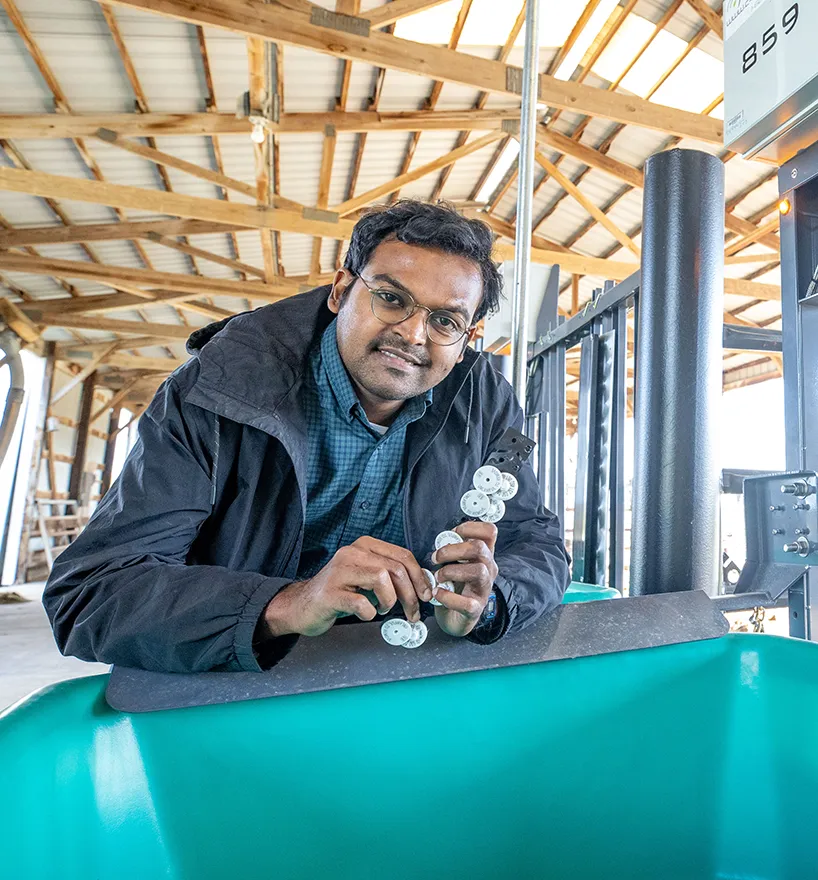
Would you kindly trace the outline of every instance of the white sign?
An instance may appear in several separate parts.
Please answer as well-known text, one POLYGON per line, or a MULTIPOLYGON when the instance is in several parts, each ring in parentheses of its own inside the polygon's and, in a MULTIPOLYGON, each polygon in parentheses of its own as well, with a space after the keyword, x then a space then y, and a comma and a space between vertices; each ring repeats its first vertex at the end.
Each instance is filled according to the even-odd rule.
MULTIPOLYGON (((818 0, 730 0, 725 6, 725 144, 730 145, 747 132, 756 145, 815 100, 804 87, 818 76, 818 54, 815 50, 815 38, 818 33, 818 0), (764 119, 764 124, 754 129, 764 119)), ((740 152, 744 152, 751 146, 742 142, 740 152)))
POLYGON ((767 0, 725 0, 723 8, 723 19, 725 38, 729 38, 752 13, 763 4, 767 0))

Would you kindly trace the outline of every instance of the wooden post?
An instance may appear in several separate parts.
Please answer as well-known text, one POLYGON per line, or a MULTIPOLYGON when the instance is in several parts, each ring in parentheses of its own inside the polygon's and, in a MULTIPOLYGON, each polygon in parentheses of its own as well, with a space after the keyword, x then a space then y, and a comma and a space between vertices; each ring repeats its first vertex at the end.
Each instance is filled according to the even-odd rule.
POLYGON ((112 472, 117 436, 118 436, 117 429, 120 416, 121 408, 118 404, 111 411, 108 430, 108 438, 105 449, 104 466, 101 482, 100 494, 103 499, 111 485, 112 479, 112 472))
MULTIPOLYGON (((36 500, 45 434, 47 416, 52 394, 55 362, 55 342, 49 341, 45 345, 46 364, 37 419, 37 428, 29 471, 23 527, 21 535, 16 577, 16 583, 24 583, 28 566, 29 548, 32 522, 35 515, 36 500)), ((19 476, 16 474, 14 483, 19 476)))
POLYGON ((73 462, 70 473, 69 494, 70 499, 78 500, 82 484, 82 476, 85 464, 87 444, 89 434, 93 404, 93 396, 96 377, 96 371, 86 378, 83 382, 79 416, 74 451, 73 462))

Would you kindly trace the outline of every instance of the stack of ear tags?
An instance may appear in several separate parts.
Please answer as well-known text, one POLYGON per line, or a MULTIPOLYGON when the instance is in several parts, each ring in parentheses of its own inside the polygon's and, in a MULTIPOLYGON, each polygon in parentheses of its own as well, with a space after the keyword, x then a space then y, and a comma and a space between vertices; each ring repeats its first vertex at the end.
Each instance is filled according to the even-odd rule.
POLYGON ((394 618, 384 622, 381 627, 382 638, 390 645, 411 648, 416 648, 424 643, 428 634, 428 629, 422 621, 413 623, 401 618, 394 618))
MULTIPOLYGON (((511 500, 518 493, 518 481, 513 474, 501 471, 493 465, 487 464, 478 468, 473 477, 473 488, 465 492, 460 501, 461 510, 469 517, 492 523, 500 522, 505 513, 505 502, 511 500)), ((388 644, 413 649, 424 643, 428 634, 427 628, 423 622, 411 623, 402 619, 390 619, 382 624, 381 630, 383 638, 388 644)), ((448 581, 436 584, 434 574, 426 568, 422 570, 433 591, 432 605, 442 607, 442 603, 433 596, 440 589, 454 592, 454 584, 448 581)), ((444 530, 435 537, 435 550, 452 544, 463 543, 463 538, 454 530, 444 530)))

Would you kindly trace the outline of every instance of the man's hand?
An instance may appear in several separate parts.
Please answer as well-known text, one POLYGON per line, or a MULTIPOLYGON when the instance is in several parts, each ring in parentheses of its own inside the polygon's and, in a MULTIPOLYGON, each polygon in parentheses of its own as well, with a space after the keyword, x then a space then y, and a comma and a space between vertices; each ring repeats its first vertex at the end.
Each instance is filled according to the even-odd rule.
POLYGON ((469 522, 459 526, 453 530, 465 539, 463 543, 444 546, 432 556, 432 562, 443 566, 436 573, 436 582, 452 581, 457 591, 436 590, 435 598, 445 607, 435 607, 436 619, 441 629, 453 636, 465 636, 476 626, 486 605, 498 573, 498 568, 493 557, 498 530, 493 523, 469 522))
POLYGON ((365 621, 372 621, 378 613, 387 613, 399 600, 408 620, 414 622, 420 619, 419 598, 425 601, 431 600, 431 590, 417 562, 409 550, 369 537, 362 537, 350 545, 339 550, 325 567, 309 580, 290 584, 279 592, 265 609, 264 618, 268 635, 272 637, 295 633, 311 636, 319 635, 329 630, 339 617, 354 615, 365 621), (373 594, 378 603, 377 610, 365 593, 373 594))

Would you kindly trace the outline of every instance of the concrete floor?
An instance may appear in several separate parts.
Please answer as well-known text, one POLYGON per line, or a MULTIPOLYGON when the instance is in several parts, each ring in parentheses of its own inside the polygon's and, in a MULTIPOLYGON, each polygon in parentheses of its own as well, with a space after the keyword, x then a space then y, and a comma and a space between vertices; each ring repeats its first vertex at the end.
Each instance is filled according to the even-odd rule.
POLYGON ((0 604, 0 711, 43 686, 66 679, 108 672, 109 667, 101 664, 87 663, 72 657, 63 657, 56 646, 41 600, 43 583, 0 589, 0 594, 15 592, 30 600, 24 603, 0 604))

